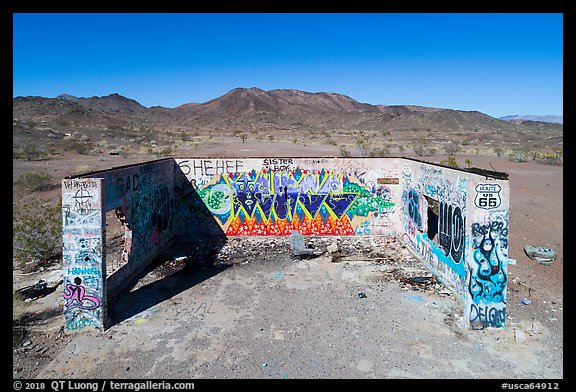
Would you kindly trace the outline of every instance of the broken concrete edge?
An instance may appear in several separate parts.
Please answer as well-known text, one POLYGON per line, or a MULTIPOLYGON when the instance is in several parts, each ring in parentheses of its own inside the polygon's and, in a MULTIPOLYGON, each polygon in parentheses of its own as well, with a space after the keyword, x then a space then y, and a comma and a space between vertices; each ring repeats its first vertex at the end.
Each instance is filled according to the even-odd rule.
POLYGON ((306 247, 304 236, 299 233, 300 232, 295 230, 291 232, 289 238, 289 242, 292 253, 294 256, 311 255, 314 253, 314 249, 306 247))
MULTIPOLYGON (((434 267, 429 264, 422 262, 422 265, 432 273, 439 282, 443 285, 453 294, 456 299, 462 306, 466 306, 466 301, 462 294, 455 290, 447 280, 443 278, 441 274, 437 271, 436 271, 434 267)), ((457 317, 460 321, 460 327, 464 329, 467 327, 467 324, 463 314, 457 317)), ((406 248, 416 259, 421 261, 419 254, 409 246, 406 246, 406 248)))

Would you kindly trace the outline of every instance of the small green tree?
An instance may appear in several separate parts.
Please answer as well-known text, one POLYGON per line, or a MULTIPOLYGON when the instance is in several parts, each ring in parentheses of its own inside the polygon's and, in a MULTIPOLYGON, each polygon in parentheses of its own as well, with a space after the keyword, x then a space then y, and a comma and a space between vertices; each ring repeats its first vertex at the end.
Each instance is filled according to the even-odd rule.
POLYGON ((60 255, 61 255, 62 221, 62 204, 61 197, 56 206, 52 207, 48 201, 37 199, 33 200, 17 210, 13 210, 13 232, 14 258, 19 262, 22 267, 29 263, 34 267, 47 262, 60 255))

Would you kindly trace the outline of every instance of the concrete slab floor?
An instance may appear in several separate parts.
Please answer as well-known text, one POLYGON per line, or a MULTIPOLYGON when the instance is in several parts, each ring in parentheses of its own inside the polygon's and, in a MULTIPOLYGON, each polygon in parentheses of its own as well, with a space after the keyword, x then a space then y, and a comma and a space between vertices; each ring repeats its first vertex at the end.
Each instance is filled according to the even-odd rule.
POLYGON ((397 283, 379 279, 386 271, 386 264, 369 261, 344 261, 334 264, 327 255, 310 260, 295 261, 287 255, 273 260, 259 260, 238 264, 217 264, 188 274, 176 273, 139 286, 113 306, 111 310, 117 322, 105 332, 71 335, 71 341, 56 358, 41 371, 37 378, 189 379, 198 378, 236 379, 241 378, 263 379, 394 378, 464 379, 487 378, 563 378, 562 350, 550 344, 550 333, 544 326, 518 340, 514 328, 475 331, 463 329, 461 319, 462 307, 455 299, 430 292, 402 290, 397 283))

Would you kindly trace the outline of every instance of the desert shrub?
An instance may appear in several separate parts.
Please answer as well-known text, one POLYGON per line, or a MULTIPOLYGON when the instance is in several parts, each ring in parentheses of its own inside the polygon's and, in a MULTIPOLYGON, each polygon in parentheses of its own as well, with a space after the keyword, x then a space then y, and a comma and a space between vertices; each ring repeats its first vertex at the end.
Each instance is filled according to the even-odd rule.
POLYGON ((126 146, 121 146, 119 150, 119 152, 120 156, 124 158, 128 158, 131 154, 132 152, 131 148, 130 148, 126 146))
POLYGON ((445 160, 440 161, 440 164, 454 168, 458 168, 458 164, 454 156, 450 156, 445 160))
POLYGON ((347 148, 343 147, 341 147, 340 152, 340 156, 343 157, 350 157, 350 152, 347 148))
POLYGON ((38 266, 53 259, 61 254, 62 220, 62 204, 60 199, 57 205, 52 207, 48 201, 35 199, 19 208, 13 211, 13 234, 14 258, 19 262, 22 267, 28 264, 38 266))
POLYGON ((499 157, 503 155, 504 154, 504 150, 503 149, 499 147, 495 147, 494 150, 495 154, 499 157))
POLYGON ((453 142, 452 143, 446 144, 444 147, 445 152, 449 155, 452 155, 457 153, 461 151, 462 150, 460 146, 457 143, 453 142))
POLYGON ((30 143, 27 143, 19 149, 13 152, 13 158, 18 159, 25 159, 29 161, 43 158, 47 155, 35 145, 30 143))
POLYGON ((34 172, 25 172, 20 178, 18 182, 26 188, 33 191, 41 191, 50 189, 52 186, 52 177, 48 173, 34 172))
POLYGON ((562 165, 563 163, 563 157, 561 153, 559 152, 553 152, 555 153, 549 152, 542 153, 538 152, 534 152, 532 156, 535 161, 548 164, 555 165, 562 165))
POLYGON ((167 157, 171 155, 173 151, 171 147, 167 146, 160 149, 158 149, 155 151, 155 155, 158 157, 167 157))
POLYGON ((412 145, 412 149, 416 155, 420 156, 432 154, 432 150, 427 142, 420 140, 418 141, 413 143, 412 145))
MULTIPOLYGON (((369 142, 363 137, 359 137, 356 141, 356 145, 358 149, 361 156, 365 157, 369 155, 369 142)), ((362 130, 361 133, 362 135, 362 130)))
POLYGON ((529 154, 527 152, 523 151, 511 151, 508 156, 509 160, 515 161, 518 162, 527 162, 529 158, 529 154))
POLYGON ((386 157, 389 153, 389 148, 387 147, 380 147, 382 148, 377 148, 373 149, 368 152, 369 157, 386 157))
POLYGON ((88 154, 91 150, 92 147, 91 144, 84 140, 84 141, 75 140, 70 138, 66 139, 64 139, 64 149, 67 151, 72 151, 82 155, 88 154))

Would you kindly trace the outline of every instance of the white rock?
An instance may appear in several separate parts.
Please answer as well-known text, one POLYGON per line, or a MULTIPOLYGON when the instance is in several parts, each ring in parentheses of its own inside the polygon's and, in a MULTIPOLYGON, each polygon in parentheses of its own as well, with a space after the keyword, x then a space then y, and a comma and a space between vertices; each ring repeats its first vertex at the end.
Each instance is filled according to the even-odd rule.
POLYGON ((331 244, 327 246, 327 251, 330 253, 334 253, 338 251, 339 249, 338 243, 335 239, 331 244))
POLYGON ((539 334, 543 334, 544 332, 543 327, 541 323, 535 320, 534 320, 531 325, 530 330, 532 333, 539 334))
POLYGON ((519 329, 515 329, 514 332, 514 337, 516 342, 518 343, 522 343, 526 342, 526 335, 523 331, 519 329))

